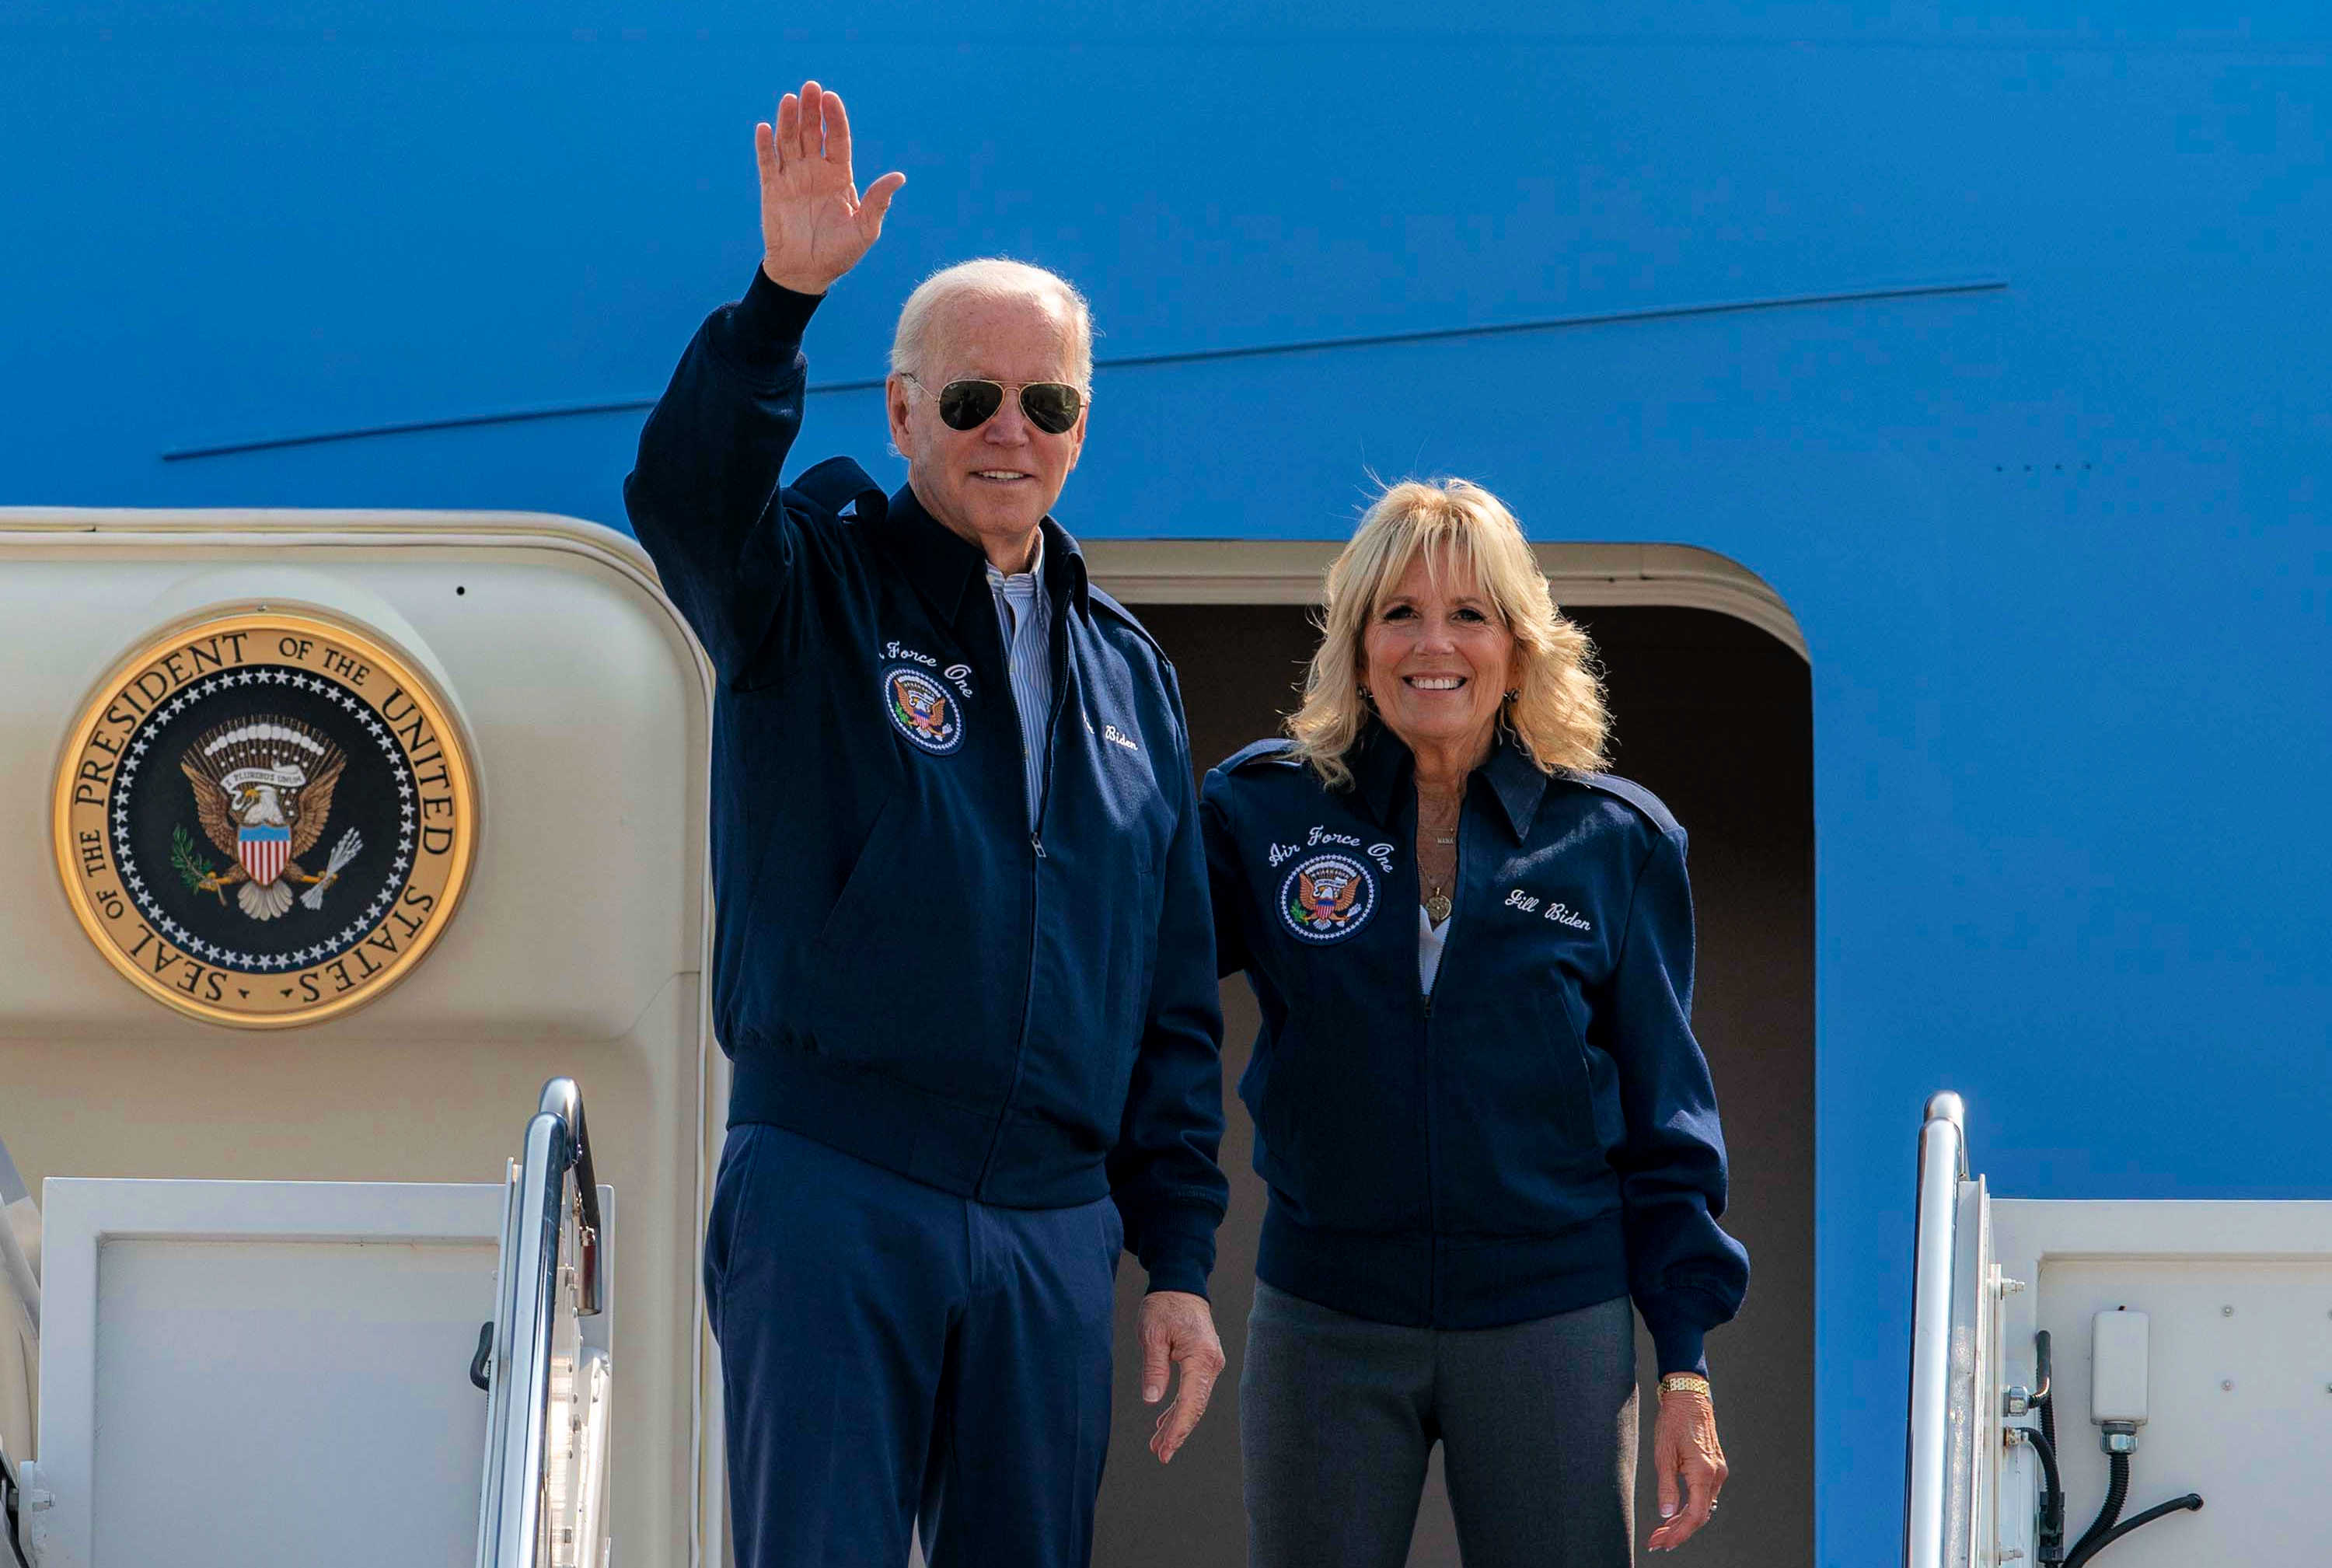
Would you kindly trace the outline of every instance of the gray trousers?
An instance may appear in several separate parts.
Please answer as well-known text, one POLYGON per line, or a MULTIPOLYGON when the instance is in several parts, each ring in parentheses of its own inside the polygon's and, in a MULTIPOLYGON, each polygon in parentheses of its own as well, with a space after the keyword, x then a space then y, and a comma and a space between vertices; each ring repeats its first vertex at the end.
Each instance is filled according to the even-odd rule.
POLYGON ((1432 1444, 1443 1443, 1445 1475, 1465 1568, 1626 1568, 1631 1562, 1638 1417, 1632 1312, 1626 1297, 1523 1324, 1486 1330, 1442 1331, 1374 1324, 1289 1296, 1258 1281, 1239 1390, 1251 1568, 1400 1568, 1406 1563, 1432 1444))

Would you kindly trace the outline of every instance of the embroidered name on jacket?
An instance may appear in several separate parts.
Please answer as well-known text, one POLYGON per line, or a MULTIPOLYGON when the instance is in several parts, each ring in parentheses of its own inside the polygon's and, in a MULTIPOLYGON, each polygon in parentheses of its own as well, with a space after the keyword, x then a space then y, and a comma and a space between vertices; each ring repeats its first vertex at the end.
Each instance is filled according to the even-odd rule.
POLYGON ((1340 854, 1324 854, 1298 863, 1281 884, 1278 902, 1282 919, 1298 937, 1315 943, 1330 943, 1352 936, 1365 924, 1376 906, 1377 894, 1372 876, 1360 859, 1340 854))
POLYGON ((955 697, 937 679, 912 666, 895 664, 884 669, 882 680, 884 707, 894 728, 918 748, 934 754, 948 754, 961 747, 964 731, 961 711, 955 697))
POLYGON ((1544 904, 1543 918, 1581 932, 1592 931, 1591 922, 1563 903, 1544 901, 1542 897, 1528 894, 1519 887, 1508 892, 1504 906, 1529 913, 1541 912, 1544 904))

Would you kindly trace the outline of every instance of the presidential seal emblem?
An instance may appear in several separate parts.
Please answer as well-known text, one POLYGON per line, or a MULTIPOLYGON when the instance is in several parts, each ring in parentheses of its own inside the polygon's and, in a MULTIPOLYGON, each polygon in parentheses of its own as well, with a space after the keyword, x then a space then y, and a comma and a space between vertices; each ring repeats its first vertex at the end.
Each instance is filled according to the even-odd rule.
POLYGON ((1339 854, 1322 854, 1299 863, 1283 882, 1279 900, 1281 913, 1289 928, 1301 938, 1319 944, 1337 942, 1354 934, 1366 923, 1377 903, 1376 891, 1371 875, 1359 860, 1339 854))
POLYGON ((884 706, 895 729, 920 749, 938 755, 957 751, 963 739, 962 718, 955 698, 949 689, 926 673, 909 665, 888 665, 882 675, 884 706))
POLYGON ((211 1023, 269 1028, 320 1021, 365 1005, 412 970, 442 932, 467 881, 478 830, 475 778, 446 704, 416 664, 377 636, 315 612, 258 612, 205 619, 139 647, 100 684, 68 738, 53 795, 56 861, 77 917, 107 961, 149 996, 211 1023))

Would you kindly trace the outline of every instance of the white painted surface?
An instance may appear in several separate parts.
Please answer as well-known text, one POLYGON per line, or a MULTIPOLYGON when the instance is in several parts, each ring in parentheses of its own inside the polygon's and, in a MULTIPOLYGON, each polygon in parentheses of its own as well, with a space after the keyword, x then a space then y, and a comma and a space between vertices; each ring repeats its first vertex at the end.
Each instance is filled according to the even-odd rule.
POLYGON ((1998 1467, 1987 1460, 2002 1452, 1999 1387, 2003 1338, 2002 1271, 1995 1266, 1991 1200, 1985 1181, 1981 1175, 1959 1182, 1956 1255, 1954 1267, 1954 1323, 1959 1326, 1952 1346, 1952 1412, 1955 1429, 1964 1423, 1968 1435, 1964 1448, 1954 1439, 1951 1460, 1946 1563, 1982 1563, 1988 1522, 1996 1516, 1998 1467))
POLYGON ((2147 1420, 2148 1314, 2118 1305, 2096 1313, 2092 1319, 2090 1415, 2092 1424, 2112 1422, 2142 1425, 2147 1420))
POLYGON ((193 1568, 255 1563, 457 1564, 471 1554, 485 1401, 465 1372, 480 1322, 491 1315, 494 1251, 483 1244, 115 1240, 100 1251, 92 1562, 100 1568, 169 1563, 193 1568))
POLYGON ((55 1181, 49 1183, 40 1454, 59 1499, 50 1526, 52 1568, 399 1567, 473 1562, 486 1402, 466 1376, 479 1324, 491 1315, 503 1193, 500 1185, 55 1181))
MULTIPOLYGON (((2021 1445, 2004 1449, 1994 1488, 1997 1535, 1989 1538, 1994 1554, 1987 1557, 1980 1554, 1975 1560, 1983 1568, 2031 1568, 2037 1562, 2037 1513, 2044 1470, 2031 1448, 2021 1445)), ((2021 1426, 2029 1424, 2021 1419, 2007 1424, 2021 1426)))
POLYGON ((616 1287, 627 1337, 609 1504, 625 1563, 661 1568, 722 1559, 718 1370, 703 1324, 697 1249, 724 1116, 726 1069, 709 1036, 705 807, 711 672, 634 540, 595 524, 526 513, 0 509, 0 650, 13 678, 0 688, 0 796, 44 800, 61 733, 94 678, 160 620, 215 601, 274 596, 327 606, 382 629, 437 675, 471 730, 485 798, 476 876, 442 943, 397 990, 358 1013, 264 1039, 168 1014, 113 975, 79 931, 57 886, 45 830, 0 836, 0 876, 24 895, 0 902, 0 1125, 31 1179, 121 1175, 465 1182, 496 1174, 546 1076, 574 1076, 590 1100, 600 1176, 623 1190, 636 1240, 616 1287))
POLYGON ((2147 1425, 2140 1431, 2125 1517, 2190 1490, 2206 1499, 2202 1512, 2175 1514, 2126 1537, 2098 1560, 2113 1568, 2190 1568, 2198 1563, 2299 1563, 2323 1561, 2322 1462, 2332 1450, 2332 1202, 2069 1202, 1994 1200, 1997 1255, 2005 1272, 2035 1286, 2008 1301, 2007 1380, 2031 1383, 2033 1330, 2051 1331, 2061 1466, 2069 1492, 2068 1544, 2088 1527, 2104 1496, 2108 1468, 2090 1421, 2092 1316, 2125 1305, 2148 1314, 2147 1425))
MULTIPOLYGON (((13 800, 46 801, 61 733, 103 674, 153 628, 205 604, 236 608, 270 597, 317 605, 378 628, 440 677, 470 731, 483 805, 475 874, 440 946, 386 998, 345 1018, 301 1030, 302 1039, 467 1040, 511 1033, 586 1041, 622 1036, 674 975, 698 968, 706 693, 692 645, 674 616, 612 555, 484 545, 416 529, 401 541, 354 537, 297 550, 266 533, 117 544, 106 536, 0 537, 0 636, 14 678, 0 694, 0 783, 13 800)), ((110 972, 64 907, 45 830, 0 840, 0 872, 26 894, 0 904, 0 938, 21 961, 0 990, 0 1035, 106 1033, 134 1028, 161 1040, 216 1037, 208 1025, 172 1018, 110 972)))

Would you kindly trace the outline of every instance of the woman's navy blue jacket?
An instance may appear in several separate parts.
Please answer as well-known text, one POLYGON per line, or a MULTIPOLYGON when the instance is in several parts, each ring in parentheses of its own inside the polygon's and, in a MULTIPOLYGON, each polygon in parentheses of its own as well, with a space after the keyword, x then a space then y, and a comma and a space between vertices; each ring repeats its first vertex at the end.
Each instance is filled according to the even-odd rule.
POLYGON ((625 494, 632 522, 716 668, 711 826, 718 915, 714 984, 717 1035, 735 1064, 730 1123, 771 1123, 950 1192, 1010 1208, 1059 1208, 1113 1195, 1152 1288, 1204 1292, 1228 1187, 1216 1162, 1221 1123, 1219 990, 1188 743, 1173 668, 1133 617, 1090 585, 1075 540, 1047 519, 1044 580, 1055 609, 1048 766, 1032 834, 1020 725, 982 552, 932 519, 906 488, 887 501, 853 464, 823 464, 781 493, 779 472, 799 428, 806 367, 798 341, 817 300, 778 288, 758 271, 745 299, 703 323, 645 427, 625 494))
POLYGON ((1271 1190, 1257 1271, 1273 1286, 1342 1312, 1384 1323, 1463 1330, 1521 1322, 1631 1294, 1653 1336, 1662 1372, 1701 1368, 1705 1331, 1734 1316, 1746 1289, 1746 1251, 1717 1226, 1725 1197, 1725 1161, 1709 1071, 1689 1028, 1694 938, 1683 830, 1649 790, 1608 775, 1544 774, 1510 738, 1467 780, 1452 922, 1432 992, 1419 995, 1416 800, 1408 747, 1373 721, 1354 748, 1352 787, 1331 790, 1279 741, 1251 745, 1208 773, 1201 799, 1222 973, 1246 970, 1262 1009, 1262 1031, 1238 1089, 1257 1124, 1255 1165, 1271 1190))

